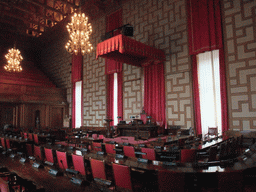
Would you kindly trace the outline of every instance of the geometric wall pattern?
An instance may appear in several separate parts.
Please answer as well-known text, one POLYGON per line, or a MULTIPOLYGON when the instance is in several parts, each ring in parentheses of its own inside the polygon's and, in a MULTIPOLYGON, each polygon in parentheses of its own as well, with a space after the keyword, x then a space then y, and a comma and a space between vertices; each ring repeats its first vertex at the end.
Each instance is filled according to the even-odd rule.
MULTIPOLYGON (((191 61, 188 51, 186 0, 132 0, 130 1, 122 1, 121 6, 123 14, 123 24, 131 24, 134 28, 134 39, 141 42, 164 51, 166 56, 165 67, 166 109, 167 121, 169 125, 179 125, 184 128, 194 127, 191 61)), ((227 80, 228 106, 230 122, 229 123, 230 129, 239 129, 243 130, 256 129, 256 25, 256 0, 223 0, 221 3, 224 46, 227 80)), ((92 20, 92 25, 93 31, 90 40, 93 45, 94 49, 91 53, 84 56, 83 63, 83 125, 94 126, 104 126, 106 115, 106 90, 105 60, 101 58, 96 59, 96 50, 97 44, 101 42, 100 36, 105 33, 106 25, 104 16, 100 18, 92 20)), ((48 75, 58 87, 67 89, 67 99, 70 104, 69 114, 71 114, 72 94, 70 66, 72 56, 64 48, 67 39, 66 35, 55 37, 60 40, 48 45, 47 49, 43 49, 42 65, 48 75)), ((129 65, 123 63, 123 107, 124 119, 129 120, 130 115, 139 115, 143 107, 144 87, 144 76, 142 68, 129 65)))
POLYGON ((256 129, 256 58, 256 25, 255 27, 256 19, 256 1, 250 0, 233 0, 235 1, 225 0, 223 6, 224 17, 223 21, 225 45, 225 49, 226 55, 225 55, 228 78, 229 107, 230 129, 236 129, 245 130, 256 129))

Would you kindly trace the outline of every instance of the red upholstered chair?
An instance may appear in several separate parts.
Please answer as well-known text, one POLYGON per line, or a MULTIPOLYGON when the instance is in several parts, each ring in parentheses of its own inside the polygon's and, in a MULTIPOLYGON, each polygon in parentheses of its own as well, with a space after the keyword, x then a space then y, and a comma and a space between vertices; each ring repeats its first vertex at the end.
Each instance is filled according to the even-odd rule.
POLYGON ((181 163, 190 162, 194 162, 196 159, 196 149, 181 149, 180 156, 180 161, 181 163))
POLYGON ((92 150, 95 151, 102 151, 102 148, 101 143, 97 142, 92 142, 92 150))
POLYGON ((43 155, 41 146, 38 146, 34 145, 34 158, 35 156, 36 160, 38 160, 42 161, 43 159, 43 155))
POLYGON ((124 155, 128 157, 137 157, 135 155, 135 151, 133 146, 123 146, 124 155))
POLYGON ((33 141, 33 133, 28 133, 28 139, 29 141, 33 141))
POLYGON ((28 139, 28 133, 24 132, 23 135, 24 139, 28 139))
POLYGON ((147 121, 147 117, 146 119, 147 115, 145 114, 141 114, 140 117, 141 115, 141 120, 142 120, 145 125, 147 121))
POLYGON ((159 170, 158 173, 158 186, 159 192, 179 191, 185 191, 184 187, 185 185, 185 173, 179 172, 174 172, 166 170, 159 170))
POLYGON ((32 144, 27 143, 26 146, 26 155, 29 156, 33 156, 33 148, 32 144))
POLYGON ((133 187, 132 185, 130 169, 128 166, 116 164, 114 163, 112 164, 114 179, 116 188, 125 189, 129 189, 127 190, 133 191, 133 187))
POLYGON ((101 191, 107 191, 112 190, 112 182, 109 180, 107 180, 106 169, 105 170, 105 165, 104 161, 100 160, 92 159, 91 157, 90 161, 92 174, 94 180, 97 185, 97 186, 100 190, 101 191))
POLYGON ((47 164, 51 164, 54 165, 55 163, 53 152, 53 150, 48 148, 44 148, 45 156, 45 161, 47 161, 46 165, 47 164))
POLYGON ((9 192, 9 189, 8 182, 3 179, 0 177, 0 191, 3 192, 9 192))
POLYGON ((1 144, 3 149, 6 150, 6 146, 5 139, 4 137, 1 137, 1 144))
POLYGON ((104 161, 101 160, 91 159, 90 160, 91 167, 93 178, 97 178, 106 180, 107 179, 105 170, 105 166, 104 161))
POLYGON ((99 135, 99 139, 104 139, 104 135, 99 135))
POLYGON ((115 144, 106 143, 105 145, 105 149, 107 154, 116 154, 116 151, 114 150, 115 148, 115 144))
POLYGON ((34 143, 38 145, 41 144, 39 142, 38 135, 39 134, 33 134, 34 143))
POLYGON ((99 138, 98 137, 98 135, 96 134, 92 134, 92 138, 95 139, 99 138))
POLYGON ((72 160, 74 168, 74 170, 79 171, 80 174, 84 176, 86 176, 86 172, 85 167, 84 157, 79 155, 72 154, 72 160))
POLYGON ((142 158, 150 160, 156 160, 156 156, 155 151, 153 148, 141 148, 141 152, 146 153, 146 155, 142 155, 142 158))
POLYGON ((56 151, 57 161, 58 166, 61 170, 62 169, 66 170, 68 167, 67 155, 66 152, 58 151, 56 151))
POLYGON ((9 139, 7 139, 9 138, 5 139, 6 144, 6 148, 9 149, 11 149, 11 144, 9 139))

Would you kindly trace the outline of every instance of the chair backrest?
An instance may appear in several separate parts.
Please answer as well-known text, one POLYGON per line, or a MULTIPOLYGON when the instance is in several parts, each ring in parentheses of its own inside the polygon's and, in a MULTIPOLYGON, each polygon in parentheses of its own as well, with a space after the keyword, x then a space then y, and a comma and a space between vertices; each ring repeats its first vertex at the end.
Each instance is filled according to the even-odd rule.
POLYGON ((9 189, 8 182, 4 180, 0 177, 0 191, 3 192, 9 192, 9 189))
POLYGON ((24 132, 23 135, 24 139, 28 139, 28 133, 24 132))
POLYGON ((85 175, 84 176, 86 175, 85 166, 84 157, 79 155, 72 154, 72 160, 74 168, 74 170, 79 171, 81 175, 85 175))
POLYGON ((92 150, 97 151, 102 151, 102 148, 101 143, 97 142, 92 142, 92 150))
POLYGON ((156 160, 156 156, 155 151, 153 148, 141 148, 141 152, 146 153, 146 155, 142 155, 142 159, 143 158, 150 160, 156 160))
POLYGON ((54 161, 53 150, 48 148, 44 148, 45 156, 45 160, 49 162, 54 164, 55 162, 54 161))
POLYGON ((66 152, 58 151, 56 151, 57 160, 58 164, 58 167, 61 169, 67 169, 68 167, 67 156, 66 152))
POLYGON ((33 133, 28 133, 28 140, 33 141, 33 133))
POLYGON ((1 144, 4 149, 6 149, 6 145, 5 140, 2 136, 1 139, 1 144))
POLYGON ((158 173, 158 186, 159 192, 179 191, 185 191, 184 187, 185 185, 185 173, 179 172, 174 172, 166 170, 159 170, 158 173))
POLYGON ((98 139, 99 138, 100 139, 104 139, 104 135, 99 135, 98 139))
POLYGON ((33 156, 33 148, 32 144, 26 143, 26 155, 29 156, 33 156))
POLYGON ((226 158, 227 156, 227 144, 228 143, 224 142, 220 144, 219 155, 219 160, 222 160, 226 158))
POLYGON ((10 139, 6 138, 8 139, 5 139, 6 144, 6 148, 9 149, 11 149, 10 139))
POLYGON ((43 160, 42 152, 41 147, 42 146, 38 146, 34 145, 34 157, 38 160, 43 160))
POLYGON ((124 155, 128 157, 137 157, 135 155, 135 151, 133 146, 123 146, 124 155))
POLYGON ((218 134, 218 126, 214 127, 208 127, 208 135, 213 135, 217 136, 218 134))
POLYGON ((92 134, 92 138, 95 139, 99 138, 98 137, 98 135, 96 134, 92 134))
POLYGON ((112 165, 114 178, 115 184, 116 186, 121 188, 128 189, 132 190, 132 186, 131 177, 130 168, 127 166, 113 163, 112 165))
POLYGON ((39 145, 39 143, 38 134, 33 134, 34 142, 35 144, 39 145))
POLYGON ((107 154, 116 154, 116 151, 114 150, 115 148, 115 144, 106 143, 105 145, 105 149, 107 154))
POLYGON ((218 146, 217 145, 215 146, 211 146, 209 150, 209 153, 208 162, 212 161, 216 161, 217 160, 218 146))
POLYGON ((180 161, 181 163, 190 162, 194 162, 196 159, 196 149, 181 149, 180 156, 180 161))
POLYGON ((91 159, 90 160, 91 167, 93 178, 97 178, 104 179, 106 180, 106 176, 105 167, 104 161, 101 160, 91 159))

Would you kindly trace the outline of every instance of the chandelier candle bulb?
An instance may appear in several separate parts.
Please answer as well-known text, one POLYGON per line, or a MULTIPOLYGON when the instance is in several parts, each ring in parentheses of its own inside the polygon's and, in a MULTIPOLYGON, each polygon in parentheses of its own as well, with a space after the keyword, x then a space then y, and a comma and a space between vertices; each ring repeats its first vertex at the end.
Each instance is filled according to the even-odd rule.
POLYGON ((19 50, 14 48, 8 50, 8 54, 5 55, 6 60, 7 58, 7 63, 9 63, 5 66, 4 67, 5 70, 10 72, 12 71, 17 72, 15 71, 19 72, 22 71, 22 66, 21 68, 20 63, 23 59, 23 57, 21 55, 19 50))
POLYGON ((68 23, 67 28, 68 33, 69 31, 70 39, 68 43, 67 43, 65 47, 68 52, 78 54, 79 52, 83 55, 86 53, 90 53, 90 52, 93 48, 92 49, 92 45, 89 41, 89 34, 90 36, 92 32, 92 28, 90 23, 88 23, 88 17, 86 17, 84 13, 80 14, 74 13, 71 23, 68 23))

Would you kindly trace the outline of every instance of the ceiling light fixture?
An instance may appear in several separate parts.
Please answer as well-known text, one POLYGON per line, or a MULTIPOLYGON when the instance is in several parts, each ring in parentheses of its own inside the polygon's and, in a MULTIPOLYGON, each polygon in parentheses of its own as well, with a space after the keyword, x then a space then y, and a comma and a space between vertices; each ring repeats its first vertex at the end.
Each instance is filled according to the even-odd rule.
POLYGON ((23 59, 23 57, 21 55, 19 50, 14 47, 15 48, 9 49, 8 53, 5 56, 7 60, 7 65, 4 66, 4 69, 9 72, 21 72, 22 70, 22 66, 21 68, 20 63, 23 59))
POLYGON ((82 15, 80 10, 79 13, 74 13, 74 16, 72 16, 72 20, 71 23, 68 23, 67 28, 68 31, 70 36, 70 39, 66 45, 66 49, 68 52, 77 54, 80 53, 83 55, 86 53, 90 53, 93 48, 92 45, 89 40, 89 36, 90 36, 92 32, 92 28, 90 23, 88 23, 88 17, 85 17, 85 15, 83 12, 82 15))

